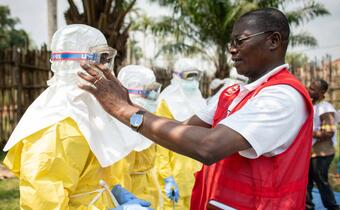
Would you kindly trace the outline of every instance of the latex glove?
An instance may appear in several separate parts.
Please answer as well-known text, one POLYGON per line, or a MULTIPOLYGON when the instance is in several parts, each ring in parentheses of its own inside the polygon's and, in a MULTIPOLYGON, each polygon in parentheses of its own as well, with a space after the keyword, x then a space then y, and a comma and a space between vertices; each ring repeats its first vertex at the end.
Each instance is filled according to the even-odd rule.
MULTIPOLYGON (((129 204, 140 205, 141 207, 148 207, 152 204, 151 203, 137 198, 137 197, 118 184, 113 187, 111 191, 114 196, 117 200, 119 204, 124 206, 126 204, 131 205, 129 204)), ((149 208, 145 208, 147 209, 149 208)))
POLYGON ((138 203, 138 200, 140 199, 136 199, 132 200, 118 207, 109 209, 110 210, 153 210, 153 209, 148 207, 144 207, 138 203), (137 204, 136 202, 137 200, 137 204))
POLYGON ((171 177, 168 177, 164 179, 165 183, 165 191, 168 198, 175 201, 176 202, 178 202, 179 196, 179 190, 177 185, 173 177, 174 176, 169 176, 171 177))

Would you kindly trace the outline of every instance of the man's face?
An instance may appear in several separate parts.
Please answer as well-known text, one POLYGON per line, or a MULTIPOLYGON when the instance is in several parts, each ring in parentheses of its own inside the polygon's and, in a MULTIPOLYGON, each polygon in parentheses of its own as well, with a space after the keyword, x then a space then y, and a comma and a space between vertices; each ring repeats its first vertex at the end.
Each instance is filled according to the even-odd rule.
POLYGON ((245 39, 242 39, 252 35, 263 31, 258 30, 253 24, 252 26, 251 20, 249 21, 244 21, 238 22, 234 25, 233 30, 231 35, 231 39, 240 39, 244 41, 239 42, 238 46, 234 46, 230 48, 230 52, 232 56, 232 60, 234 61, 234 65, 238 73, 251 78, 259 74, 267 64, 268 51, 265 44, 266 44, 268 33, 264 33, 245 39))
POLYGON ((321 91, 321 87, 319 83, 320 82, 315 81, 311 83, 308 89, 309 94, 312 100, 315 101, 316 101, 322 98, 323 94, 322 89, 321 91))

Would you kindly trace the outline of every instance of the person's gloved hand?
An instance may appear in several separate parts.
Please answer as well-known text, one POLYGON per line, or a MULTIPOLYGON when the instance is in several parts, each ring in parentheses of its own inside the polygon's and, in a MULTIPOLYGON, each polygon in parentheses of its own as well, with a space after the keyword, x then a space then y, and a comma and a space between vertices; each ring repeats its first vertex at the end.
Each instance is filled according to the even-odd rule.
MULTIPOLYGON (((137 198, 137 197, 118 184, 113 187, 111 191, 114 196, 117 200, 120 205, 123 205, 119 207, 122 207, 132 205, 143 207, 148 207, 152 204, 151 203, 137 198)), ((116 208, 114 209, 120 210, 118 206, 118 209, 116 208)), ((144 209, 148 209, 150 208, 146 208, 144 209)), ((124 209, 123 207, 122 209, 124 209)))
POLYGON ((152 210, 154 209, 148 207, 144 207, 138 203, 140 202, 138 201, 143 201, 138 199, 134 199, 130 201, 129 201, 118 207, 109 209, 110 210, 152 210))
POLYGON ((178 202, 179 196, 179 190, 177 185, 173 177, 174 176, 169 176, 171 177, 168 177, 164 179, 165 183, 165 191, 168 198, 175 201, 176 202, 178 202))

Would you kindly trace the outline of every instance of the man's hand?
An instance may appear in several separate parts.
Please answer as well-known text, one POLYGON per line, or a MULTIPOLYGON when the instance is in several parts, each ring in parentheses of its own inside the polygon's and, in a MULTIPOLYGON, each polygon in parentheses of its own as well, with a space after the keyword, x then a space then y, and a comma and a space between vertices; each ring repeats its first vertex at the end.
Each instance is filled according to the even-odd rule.
POLYGON ((96 98, 105 110, 111 115, 116 116, 121 113, 122 109, 132 105, 132 102, 130 101, 127 89, 122 86, 121 84, 109 69, 108 69, 103 65, 85 64, 81 64, 81 66, 88 74, 82 72, 78 72, 79 77, 80 77, 91 84, 79 84, 79 88, 89 92, 96 97, 96 98))

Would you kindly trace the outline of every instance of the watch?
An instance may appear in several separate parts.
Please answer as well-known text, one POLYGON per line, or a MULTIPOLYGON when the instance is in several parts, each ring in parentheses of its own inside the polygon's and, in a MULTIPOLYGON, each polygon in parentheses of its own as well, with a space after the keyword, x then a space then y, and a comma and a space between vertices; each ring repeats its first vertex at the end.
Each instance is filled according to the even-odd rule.
POLYGON ((138 131, 140 128, 143 122, 143 116, 145 112, 146 111, 139 110, 139 111, 133 114, 130 118, 130 126, 133 130, 138 132, 138 131))

